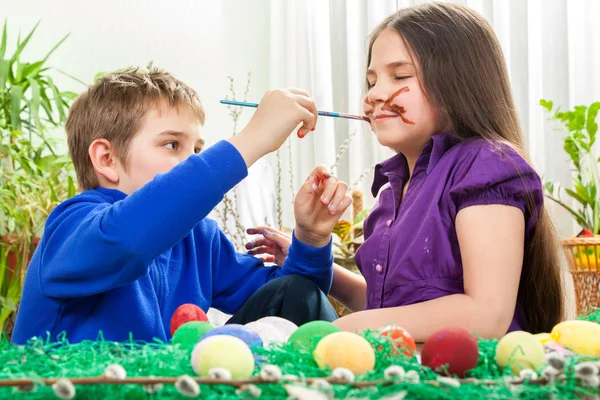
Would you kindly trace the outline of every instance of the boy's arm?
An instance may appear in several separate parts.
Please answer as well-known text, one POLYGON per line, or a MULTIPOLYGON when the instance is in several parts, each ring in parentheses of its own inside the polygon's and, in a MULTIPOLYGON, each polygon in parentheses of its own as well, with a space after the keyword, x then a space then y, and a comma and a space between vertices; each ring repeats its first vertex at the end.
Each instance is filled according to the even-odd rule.
POLYGON ((237 253, 232 244, 223 233, 219 232, 220 236, 213 246, 212 251, 216 261, 213 266, 213 293, 212 306, 230 314, 235 313, 253 293, 270 280, 282 276, 295 274, 305 276, 312 280, 323 292, 328 293, 331 286, 333 258, 331 241, 322 248, 317 248, 306 245, 294 237, 287 257, 283 267, 265 267, 261 260, 253 256, 237 253))
POLYGON ((316 106, 307 93, 296 89, 267 91, 248 124, 240 133, 208 149, 200 155, 193 155, 167 173, 158 176, 129 196, 118 201, 103 201, 100 195, 88 197, 87 202, 84 194, 61 205, 47 222, 40 257, 43 264, 40 270, 42 289, 48 296, 61 297, 83 296, 103 292, 132 282, 147 273, 148 266, 152 260, 181 240, 220 202, 226 192, 247 175, 247 168, 264 155, 279 148, 298 124, 303 123, 299 132, 306 133, 313 129, 318 117, 316 106))
POLYGON ((41 257, 42 263, 41 274, 42 288, 46 295, 54 297, 77 297, 95 294, 131 283, 145 275, 152 260, 188 235, 195 225, 206 216, 222 199, 225 193, 246 176, 247 170, 244 160, 234 146, 223 140, 198 155, 193 155, 167 173, 157 176, 150 182, 130 195, 111 204, 100 200, 100 194, 90 194, 87 202, 85 193, 60 205, 47 223, 41 257))

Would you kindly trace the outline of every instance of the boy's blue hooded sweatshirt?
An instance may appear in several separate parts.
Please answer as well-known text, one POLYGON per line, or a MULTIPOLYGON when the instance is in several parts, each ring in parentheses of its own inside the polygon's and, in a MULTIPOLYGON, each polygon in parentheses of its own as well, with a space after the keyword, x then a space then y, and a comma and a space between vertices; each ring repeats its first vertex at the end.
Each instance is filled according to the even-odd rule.
POLYGON ((333 256, 331 245, 317 249, 303 244, 294 238, 284 267, 266 267, 255 257, 238 253, 214 221, 207 218, 208 213, 223 199, 224 195, 248 174, 245 162, 235 147, 226 141, 221 141, 198 155, 193 155, 167 173, 161 174, 129 196, 117 190, 101 188, 86 191, 60 204, 48 218, 42 238, 32 258, 25 280, 23 294, 12 339, 16 343, 24 343, 33 336, 54 339, 63 331, 70 341, 95 340, 101 330, 105 339, 115 341, 136 340, 150 341, 155 338, 168 342, 171 316, 177 307, 185 303, 196 304, 206 311, 210 306, 234 314, 254 292, 270 280, 283 275, 300 274, 309 277, 327 294, 331 285, 333 256))

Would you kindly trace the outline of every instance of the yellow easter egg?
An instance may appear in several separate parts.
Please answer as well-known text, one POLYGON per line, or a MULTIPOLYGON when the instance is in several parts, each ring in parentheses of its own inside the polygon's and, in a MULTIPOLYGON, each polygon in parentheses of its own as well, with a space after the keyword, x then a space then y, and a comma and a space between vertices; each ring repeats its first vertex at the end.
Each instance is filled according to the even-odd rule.
POLYGON ((528 332, 522 331, 514 331, 504 336, 499 342, 496 349, 496 361, 500 368, 504 368, 509 367, 514 375, 518 375, 522 369, 527 369, 538 370, 545 364, 545 355, 543 346, 538 338, 528 332))
POLYGON ((542 345, 546 344, 547 343, 552 340, 551 335, 550 333, 537 333, 539 334, 534 334, 534 337, 539 340, 542 345))
POLYGON ((572 320, 559 323, 553 329, 551 333, 552 339, 562 346, 569 349, 574 352, 581 355, 587 355, 593 357, 600 357, 600 324, 594 322, 581 320, 572 320))
POLYGON ((597 263, 596 256, 594 248, 594 246, 588 246, 587 249, 587 256, 590 270, 596 270, 597 268, 597 263))
POLYGON ((372 370, 375 365, 375 354, 373 348, 367 340, 358 334, 349 332, 337 332, 328 335, 321 339, 313 353, 313 357, 320 368, 328 367, 332 369, 343 367, 348 369, 357 375, 361 375, 372 370))
POLYGON ((581 264, 581 268, 585 270, 589 269, 588 257, 586 251, 586 247, 584 246, 578 246, 579 252, 579 259, 581 264))
POLYGON ((575 263, 577 268, 581 268, 581 261, 579 257, 579 253, 575 247, 573 250, 574 260, 575 258, 575 263))
POLYGON ((215 335, 202 340, 197 343, 194 348, 191 355, 191 364, 194 371, 199 375, 203 377, 208 376, 209 371, 214 368, 223 368, 230 372, 233 379, 242 379, 249 378, 252 374, 254 370, 255 360, 252 352, 246 343, 237 337, 226 335, 215 335))

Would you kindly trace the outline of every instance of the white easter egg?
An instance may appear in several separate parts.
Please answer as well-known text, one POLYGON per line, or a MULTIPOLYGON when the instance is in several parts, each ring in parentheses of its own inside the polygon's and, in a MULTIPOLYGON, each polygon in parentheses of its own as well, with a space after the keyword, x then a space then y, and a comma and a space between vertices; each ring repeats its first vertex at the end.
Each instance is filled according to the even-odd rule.
POLYGON ((263 322, 259 321, 254 321, 246 324, 245 327, 257 333, 260 337, 262 341, 265 348, 270 348, 272 343, 285 343, 287 339, 286 335, 276 327, 268 323, 263 322))
POLYGON ((258 322, 266 323, 271 325, 280 331, 285 335, 285 341, 287 341, 292 333, 299 327, 292 322, 283 318, 275 316, 268 316, 270 317, 265 317, 258 320, 258 322))

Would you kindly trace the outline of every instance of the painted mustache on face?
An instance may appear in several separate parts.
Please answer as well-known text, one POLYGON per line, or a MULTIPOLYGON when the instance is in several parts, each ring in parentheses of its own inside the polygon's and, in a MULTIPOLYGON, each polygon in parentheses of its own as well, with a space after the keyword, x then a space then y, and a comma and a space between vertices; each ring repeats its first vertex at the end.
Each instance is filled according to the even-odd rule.
MULTIPOLYGON (((409 92, 409 87, 405 86, 393 93, 387 101, 383 105, 381 108, 382 111, 388 111, 393 113, 398 114, 404 123, 413 125, 416 123, 406 118, 405 113, 406 115, 406 110, 403 106, 399 106, 392 103, 396 97, 400 94, 404 92, 409 92)), ((364 102, 375 108, 375 104, 368 99, 366 96, 364 102)))

